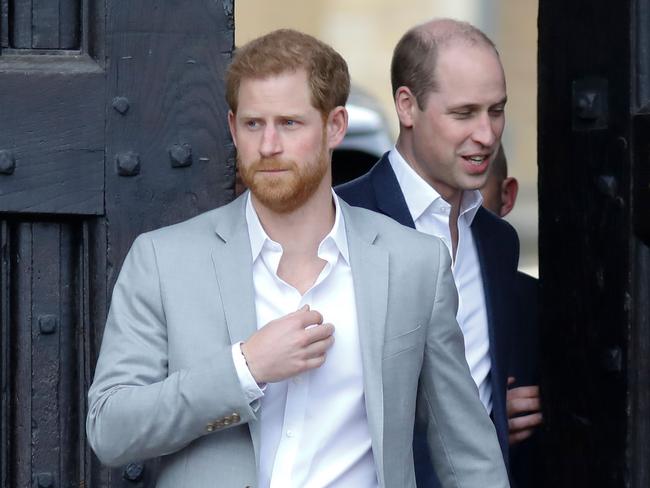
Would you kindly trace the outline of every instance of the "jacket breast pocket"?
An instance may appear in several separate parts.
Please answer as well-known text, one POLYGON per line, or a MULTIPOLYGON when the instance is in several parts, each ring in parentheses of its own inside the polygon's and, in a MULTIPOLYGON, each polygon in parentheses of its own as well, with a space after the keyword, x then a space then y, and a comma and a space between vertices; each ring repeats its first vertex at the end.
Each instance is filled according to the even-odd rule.
POLYGON ((418 325, 416 328, 392 337, 386 338, 384 343, 383 358, 384 360, 415 348, 421 341, 421 333, 422 326, 418 325))

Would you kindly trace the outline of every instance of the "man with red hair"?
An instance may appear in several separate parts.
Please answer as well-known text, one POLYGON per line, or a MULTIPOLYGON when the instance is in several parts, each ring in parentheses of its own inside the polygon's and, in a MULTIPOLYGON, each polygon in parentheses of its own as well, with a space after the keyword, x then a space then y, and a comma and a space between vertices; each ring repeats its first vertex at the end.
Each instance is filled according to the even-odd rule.
POLYGON ((330 160, 333 148, 343 139, 347 125, 345 104, 350 86, 346 63, 330 46, 297 31, 279 30, 252 41, 237 52, 227 75, 228 122, 237 151, 241 177, 250 190, 228 205, 179 224, 139 236, 126 259, 115 288, 94 381, 89 393, 88 438, 99 458, 110 465, 162 455, 160 487, 258 486, 263 487, 322 486, 347 488, 414 487, 415 479, 411 445, 415 415, 424 421, 437 470, 445 487, 504 487, 509 485, 493 427, 482 407, 463 355, 463 336, 455 320, 456 298, 448 255, 441 241, 405 228, 382 215, 348 206, 332 193, 330 160))

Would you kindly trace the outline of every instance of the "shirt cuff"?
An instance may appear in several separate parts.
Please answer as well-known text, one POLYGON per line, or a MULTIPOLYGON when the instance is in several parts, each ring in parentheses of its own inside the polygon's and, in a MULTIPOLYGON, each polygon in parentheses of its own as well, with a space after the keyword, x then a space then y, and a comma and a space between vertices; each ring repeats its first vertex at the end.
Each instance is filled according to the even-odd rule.
POLYGON ((234 364, 238 377, 241 386, 248 403, 251 404, 260 398, 264 395, 263 391, 258 385, 252 375, 247 365, 243 354, 241 350, 241 346, 242 342, 233 343, 231 350, 234 364))

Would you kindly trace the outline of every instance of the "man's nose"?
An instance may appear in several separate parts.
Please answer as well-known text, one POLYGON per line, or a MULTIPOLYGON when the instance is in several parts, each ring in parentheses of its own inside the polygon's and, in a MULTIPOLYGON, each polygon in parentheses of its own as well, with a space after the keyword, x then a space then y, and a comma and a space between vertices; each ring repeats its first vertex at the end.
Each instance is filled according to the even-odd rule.
POLYGON ((496 141, 498 136, 497 133, 498 129, 495 124, 500 123, 492 119, 489 113, 483 113, 477 119, 477 124, 472 134, 472 138, 483 146, 492 146, 496 141))
POLYGON ((264 129, 260 146, 259 151, 261 156, 265 157, 269 157, 280 153, 282 149, 281 142, 279 135, 275 127, 269 124, 264 129))

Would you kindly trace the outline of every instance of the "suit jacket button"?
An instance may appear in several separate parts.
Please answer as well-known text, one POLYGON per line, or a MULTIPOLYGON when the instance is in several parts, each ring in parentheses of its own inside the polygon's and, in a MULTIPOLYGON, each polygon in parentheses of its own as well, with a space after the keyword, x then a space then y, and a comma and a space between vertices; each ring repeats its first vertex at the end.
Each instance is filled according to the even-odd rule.
POLYGON ((207 431, 209 432, 213 432, 215 429, 215 425, 212 423, 208 423, 206 427, 207 431))
POLYGON ((241 419, 238 413, 234 412, 230 417, 232 422, 235 423, 239 423, 241 419))
POLYGON ((223 420, 223 424, 224 426, 228 426, 231 425, 232 421, 230 417, 225 417, 223 420))
POLYGON ((214 426, 215 428, 220 429, 224 427, 225 425, 224 419, 220 419, 216 421, 215 420, 214 426))

